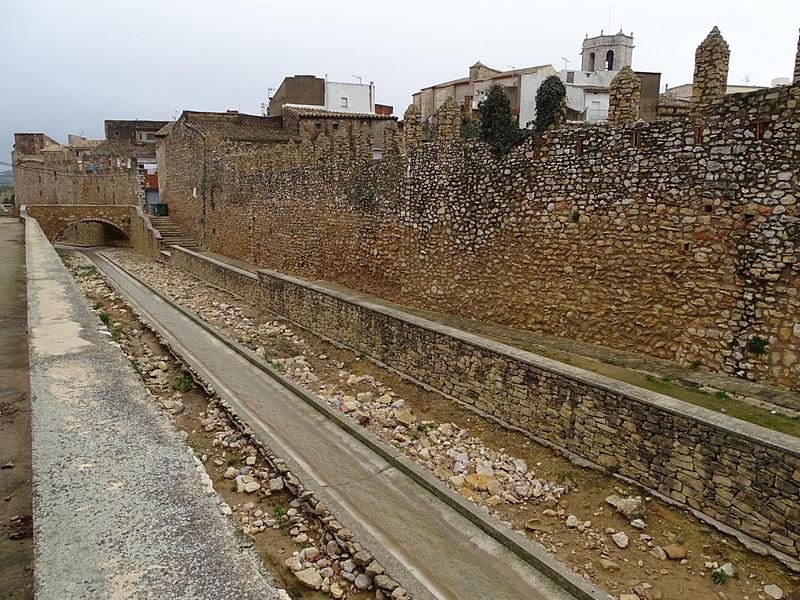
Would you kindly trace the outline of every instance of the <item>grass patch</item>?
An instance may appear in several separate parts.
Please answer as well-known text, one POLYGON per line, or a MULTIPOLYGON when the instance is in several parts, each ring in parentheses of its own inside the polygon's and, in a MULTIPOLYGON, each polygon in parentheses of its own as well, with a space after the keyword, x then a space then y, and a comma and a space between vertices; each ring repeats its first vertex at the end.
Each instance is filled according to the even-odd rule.
POLYGON ((99 312, 99 317, 102 323, 107 326, 110 324, 110 318, 108 314, 104 312, 99 312))
POLYGON ((277 518, 280 518, 286 515, 286 511, 284 507, 282 505, 278 504, 279 505, 274 506, 272 511, 274 516, 277 518))
POLYGON ((83 266, 76 268, 74 273, 76 277, 89 278, 94 278, 100 276, 99 272, 93 264, 89 266, 83 266))
POLYGON ((111 331, 111 336, 114 341, 118 341, 123 335, 124 332, 120 326, 115 326, 111 331))
POLYGON ((190 389, 193 385, 193 381, 186 373, 182 372, 178 377, 176 381, 172 386, 173 389, 177 391, 184 392, 190 389))
POLYGON ((730 397, 726 391, 722 390, 717 390, 714 394, 714 398, 718 399, 719 400, 728 400, 731 398, 730 397))

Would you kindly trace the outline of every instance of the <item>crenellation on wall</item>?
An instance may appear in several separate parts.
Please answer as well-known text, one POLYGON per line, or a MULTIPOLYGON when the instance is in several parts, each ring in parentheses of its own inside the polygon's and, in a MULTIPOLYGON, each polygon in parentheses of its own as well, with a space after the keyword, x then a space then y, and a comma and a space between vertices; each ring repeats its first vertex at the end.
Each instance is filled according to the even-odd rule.
POLYGON ((461 109, 452 96, 448 96, 436 112, 436 142, 443 143, 454 141, 460 139, 461 113, 461 109))
POLYGON ((638 120, 639 116, 641 86, 641 82, 629 66, 624 66, 617 74, 612 81, 609 94, 609 111, 608 122, 612 125, 630 124, 638 120))
POLYGON ((794 74, 793 80, 795 83, 800 82, 800 35, 798 38, 797 51, 795 59, 794 74))
POLYGON ((710 105, 726 96, 730 56, 729 46, 722 36, 718 28, 714 26, 708 35, 698 47, 695 54, 695 64, 691 102, 695 112, 702 112, 708 109, 710 105))
POLYGON ((403 134, 404 146, 407 152, 419 144, 423 142, 423 131, 420 111, 416 105, 412 104, 405 110, 403 121, 403 134))
POLYGON ((383 158, 399 158, 402 154, 402 150, 400 144, 400 136, 396 122, 393 121, 388 123, 384 130, 384 135, 383 158))

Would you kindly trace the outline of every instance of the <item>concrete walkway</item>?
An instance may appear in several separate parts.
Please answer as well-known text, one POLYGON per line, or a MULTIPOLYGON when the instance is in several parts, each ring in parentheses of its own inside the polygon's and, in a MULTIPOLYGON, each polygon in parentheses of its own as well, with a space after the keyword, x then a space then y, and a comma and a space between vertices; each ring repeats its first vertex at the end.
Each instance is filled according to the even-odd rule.
MULTIPOLYGON (((359 441, 176 308, 160 298, 106 259, 93 255, 93 259, 111 281, 170 344, 220 395, 274 452, 285 459, 294 474, 328 506, 337 517, 371 551, 392 577, 399 581, 418 600, 433 598, 460 600, 480 599, 507 600, 568 600, 574 598, 429 491, 388 462, 372 448, 359 441)), ((591 591, 582 598, 609 598, 601 592, 591 591)), ((592 587, 580 579, 586 590, 592 587)))
POLYGON ((28 305, 32 408, 34 494, 35 596, 41 600, 104 599, 277 599, 283 597, 266 582, 256 558, 240 551, 231 522, 218 513, 217 496, 204 487, 191 453, 165 419, 156 413, 143 385, 119 349, 109 343, 110 338, 98 331, 100 322, 34 220, 26 220, 28 305))

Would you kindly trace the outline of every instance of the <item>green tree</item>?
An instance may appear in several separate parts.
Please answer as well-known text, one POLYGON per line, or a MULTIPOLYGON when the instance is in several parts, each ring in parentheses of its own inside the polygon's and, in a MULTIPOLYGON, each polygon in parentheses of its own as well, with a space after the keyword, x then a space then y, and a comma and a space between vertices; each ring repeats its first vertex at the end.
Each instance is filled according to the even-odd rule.
POLYGON ((535 102, 536 102, 536 116, 534 122, 534 129, 538 132, 542 132, 552 126, 561 124, 565 118, 564 111, 566 95, 566 88, 563 82, 556 75, 551 75, 544 80, 537 91, 535 102))
POLYGON ((498 158, 505 155, 516 145, 526 137, 526 131, 519 128, 517 121, 511 111, 510 101, 500 86, 494 85, 490 90, 486 98, 480 102, 478 106, 481 118, 480 127, 480 139, 491 146, 494 155, 498 158))

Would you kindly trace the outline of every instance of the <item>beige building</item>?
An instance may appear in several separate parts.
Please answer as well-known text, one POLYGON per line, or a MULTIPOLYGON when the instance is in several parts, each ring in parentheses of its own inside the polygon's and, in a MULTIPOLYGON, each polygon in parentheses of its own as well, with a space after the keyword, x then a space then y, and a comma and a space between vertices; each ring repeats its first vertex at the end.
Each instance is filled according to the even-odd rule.
POLYGON ((470 110, 477 109, 477 104, 493 85, 500 85, 510 98, 514 114, 519 114, 521 78, 524 75, 551 75, 557 73, 553 65, 542 65, 504 71, 492 68, 478 62, 469 68, 469 73, 467 77, 430 86, 422 89, 413 95, 413 104, 419 109, 422 116, 423 122, 428 122, 448 96, 453 97, 458 104, 470 110))

